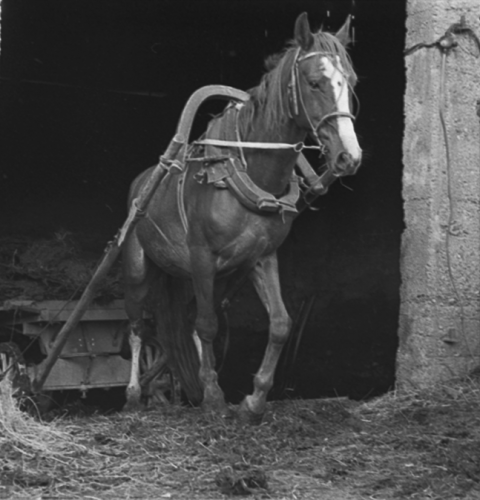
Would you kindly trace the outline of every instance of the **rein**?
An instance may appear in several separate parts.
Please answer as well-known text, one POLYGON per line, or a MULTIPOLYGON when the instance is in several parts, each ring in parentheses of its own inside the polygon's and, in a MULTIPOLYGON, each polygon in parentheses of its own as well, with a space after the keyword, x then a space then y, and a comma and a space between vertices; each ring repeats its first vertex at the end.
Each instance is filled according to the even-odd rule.
POLYGON ((311 149, 324 150, 324 145, 307 145, 301 142, 295 144, 283 143, 247 142, 249 141, 232 141, 216 139, 205 139, 194 141, 193 144, 198 145, 208 145, 222 147, 238 147, 260 149, 292 149, 296 152, 300 152, 305 149, 311 149))
MULTIPOLYGON (((238 140, 234 141, 218 139, 211 139, 207 138, 198 140, 192 143, 196 145, 207 145, 221 147, 231 147, 274 150, 291 149, 298 153, 305 149, 315 149, 320 150, 322 154, 325 148, 322 144, 314 145, 307 145, 303 142, 299 142, 294 144, 277 142, 273 143, 268 142, 264 142, 242 141, 239 136, 238 129, 237 131, 238 140)), ((239 111, 244 105, 244 103, 237 103, 234 107, 239 111)))

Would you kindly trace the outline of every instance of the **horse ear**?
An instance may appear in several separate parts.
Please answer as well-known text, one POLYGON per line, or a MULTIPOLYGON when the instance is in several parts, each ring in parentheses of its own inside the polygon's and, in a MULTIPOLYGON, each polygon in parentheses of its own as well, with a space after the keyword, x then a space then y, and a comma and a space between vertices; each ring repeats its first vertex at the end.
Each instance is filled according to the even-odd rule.
POLYGON ((295 23, 295 28, 294 32, 295 36, 295 39, 304 51, 310 50, 313 45, 314 41, 313 36, 311 32, 307 14, 308 13, 304 12, 299 15, 295 23))
POLYGON ((351 15, 349 15, 346 20, 342 27, 339 29, 335 36, 341 42, 343 46, 347 46, 350 42, 351 41, 350 37, 350 33, 351 15))

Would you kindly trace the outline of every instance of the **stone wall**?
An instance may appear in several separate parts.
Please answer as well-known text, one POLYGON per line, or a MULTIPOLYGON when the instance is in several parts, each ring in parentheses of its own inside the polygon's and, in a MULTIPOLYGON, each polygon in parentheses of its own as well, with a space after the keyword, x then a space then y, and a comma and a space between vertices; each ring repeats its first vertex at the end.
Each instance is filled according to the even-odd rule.
MULTIPOLYGON (((397 357, 397 384, 398 388, 427 387, 435 382, 466 374, 480 363, 480 98, 480 48, 468 33, 454 35, 453 40, 457 45, 443 53, 438 46, 419 48, 406 55, 407 84, 405 98, 405 113, 403 193, 406 227, 402 240, 401 265, 402 280, 399 331, 399 349, 397 357)), ((459 23, 463 15, 466 25, 480 38, 479 0, 409 0, 407 7, 407 26, 406 49, 421 43, 430 44, 440 39, 454 23, 459 23)))

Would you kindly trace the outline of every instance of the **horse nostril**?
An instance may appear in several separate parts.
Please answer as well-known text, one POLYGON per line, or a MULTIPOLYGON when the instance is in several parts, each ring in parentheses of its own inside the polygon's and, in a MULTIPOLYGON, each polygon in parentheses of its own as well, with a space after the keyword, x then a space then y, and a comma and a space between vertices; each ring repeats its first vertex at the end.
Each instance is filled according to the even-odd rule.
POLYGON ((354 163, 352 156, 348 153, 346 152, 342 152, 338 155, 337 159, 337 163, 346 167, 354 163))
POLYGON ((336 164, 336 169, 343 175, 351 175, 355 173, 358 168, 360 164, 360 159, 354 159, 350 153, 343 151, 337 155, 336 164))

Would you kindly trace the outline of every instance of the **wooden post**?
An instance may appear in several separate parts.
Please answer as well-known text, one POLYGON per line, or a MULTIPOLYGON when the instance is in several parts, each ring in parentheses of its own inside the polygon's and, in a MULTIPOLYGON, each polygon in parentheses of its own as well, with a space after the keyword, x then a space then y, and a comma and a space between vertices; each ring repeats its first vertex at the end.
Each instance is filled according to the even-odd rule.
POLYGON ((402 280, 397 365, 397 385, 400 389, 411 387, 427 387, 437 382, 465 374, 480 364, 480 60, 480 50, 474 36, 480 37, 479 0, 407 0, 407 31, 406 48, 413 48, 406 56, 407 82, 405 97, 405 115, 403 192, 406 228, 402 240, 401 265, 402 280))

